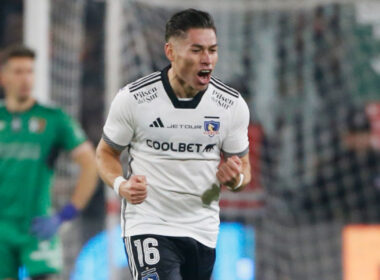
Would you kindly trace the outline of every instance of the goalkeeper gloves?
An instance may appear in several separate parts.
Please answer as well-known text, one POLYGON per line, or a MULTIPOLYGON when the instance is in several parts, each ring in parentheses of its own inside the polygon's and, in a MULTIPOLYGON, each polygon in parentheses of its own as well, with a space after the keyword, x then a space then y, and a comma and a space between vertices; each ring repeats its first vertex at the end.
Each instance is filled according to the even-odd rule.
POLYGON ((35 217, 32 222, 31 229, 31 233, 35 235, 39 239, 43 240, 50 239, 54 236, 63 222, 71 220, 75 218, 79 214, 79 210, 70 202, 63 207, 61 211, 56 214, 52 216, 43 216, 35 217))

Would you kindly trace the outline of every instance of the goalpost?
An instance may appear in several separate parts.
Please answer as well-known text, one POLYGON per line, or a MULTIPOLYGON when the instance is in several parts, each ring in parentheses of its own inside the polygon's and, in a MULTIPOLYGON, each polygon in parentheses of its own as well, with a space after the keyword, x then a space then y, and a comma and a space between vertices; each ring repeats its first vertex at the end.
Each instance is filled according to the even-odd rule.
MULTIPOLYGON (((67 1, 63 0, 24 0, 24 13, 23 18, 24 44, 36 50, 36 82, 34 90, 34 95, 38 101, 44 104, 52 104, 61 107, 73 117, 78 119, 80 111, 81 97, 81 71, 82 63, 80 57, 83 45, 84 35, 84 0, 67 1)), ((70 199, 77 172, 77 166, 72 165, 67 156, 61 156, 57 163, 57 170, 55 178, 54 196, 54 204, 59 208, 70 199)), ((62 240, 66 246, 63 251, 65 266, 62 277, 67 280, 81 246, 79 221, 65 225, 61 233, 62 240)))
POLYGON ((50 90, 49 85, 49 69, 50 71, 49 64, 49 32, 50 18, 49 16, 50 4, 49 0, 24 0, 24 28, 23 26, 24 33, 23 37, 24 39, 24 43, 35 50, 37 54, 35 66, 37 75, 36 76, 34 91, 34 95, 40 101, 46 104, 49 100, 49 94, 50 90))

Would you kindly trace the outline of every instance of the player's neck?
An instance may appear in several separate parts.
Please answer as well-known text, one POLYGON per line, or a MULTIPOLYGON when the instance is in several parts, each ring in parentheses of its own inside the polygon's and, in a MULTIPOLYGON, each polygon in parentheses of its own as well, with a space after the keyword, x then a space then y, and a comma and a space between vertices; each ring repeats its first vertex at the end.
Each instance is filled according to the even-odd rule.
POLYGON ((178 98, 193 98, 198 92, 198 91, 186 85, 186 83, 176 75, 172 68, 170 68, 168 72, 168 78, 170 85, 172 88, 175 94, 178 98))
POLYGON ((24 100, 19 100, 15 98, 10 97, 6 97, 5 99, 5 103, 6 107, 9 112, 23 112, 28 110, 34 105, 36 101, 34 98, 30 97, 24 100))

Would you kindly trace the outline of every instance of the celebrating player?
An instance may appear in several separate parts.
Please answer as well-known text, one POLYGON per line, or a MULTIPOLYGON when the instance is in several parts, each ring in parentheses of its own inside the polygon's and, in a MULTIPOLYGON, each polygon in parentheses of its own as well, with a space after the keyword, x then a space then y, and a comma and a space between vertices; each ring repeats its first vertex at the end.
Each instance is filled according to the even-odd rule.
POLYGON ((193 9, 187 9, 173 15, 166 25, 166 36, 165 53, 171 64, 160 72, 156 72, 129 84, 118 92, 112 103, 104 128, 104 134, 97 148, 97 165, 102 178, 122 199, 122 231, 133 279, 198 280, 210 279, 215 259, 215 249, 219 225, 219 198, 220 186, 224 185, 233 191, 242 190, 250 180, 250 166, 248 156, 248 142, 247 129, 249 121, 249 110, 244 100, 238 92, 211 75, 218 59, 218 48, 215 25, 212 18, 208 13, 193 9), (128 179, 124 178, 119 157, 121 152, 128 147, 130 156, 128 179), (222 152, 227 160, 219 166, 222 152))
POLYGON ((60 109, 40 105, 31 94, 34 82, 34 63, 35 55, 33 51, 22 46, 8 48, 1 62, 1 83, 5 92, 5 102, 0 104, 0 261, 0 279, 18 279, 18 270, 23 265, 32 279, 55 279, 61 267, 60 244, 56 234, 59 227, 63 222, 73 219, 87 203, 95 189, 97 179, 95 161, 95 153, 91 144, 86 141, 84 134, 76 122, 60 109), (50 192, 53 174, 53 165, 58 153, 61 149, 69 151, 74 161, 80 165, 80 171, 79 178, 71 200, 60 212, 52 215, 50 192))

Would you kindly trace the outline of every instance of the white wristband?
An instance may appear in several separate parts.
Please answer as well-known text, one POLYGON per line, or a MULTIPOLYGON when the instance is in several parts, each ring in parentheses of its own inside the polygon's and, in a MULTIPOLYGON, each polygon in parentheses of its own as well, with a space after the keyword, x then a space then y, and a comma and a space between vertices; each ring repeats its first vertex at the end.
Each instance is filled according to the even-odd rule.
POLYGON ((119 191, 119 190, 121 183, 126 182, 124 181, 128 181, 124 178, 125 177, 119 176, 114 180, 113 187, 113 188, 116 194, 120 196, 119 191))
POLYGON ((228 189, 232 190, 236 190, 240 188, 241 187, 242 187, 244 179, 244 174, 242 173, 240 173, 240 179, 238 184, 234 187, 228 187, 228 189))

